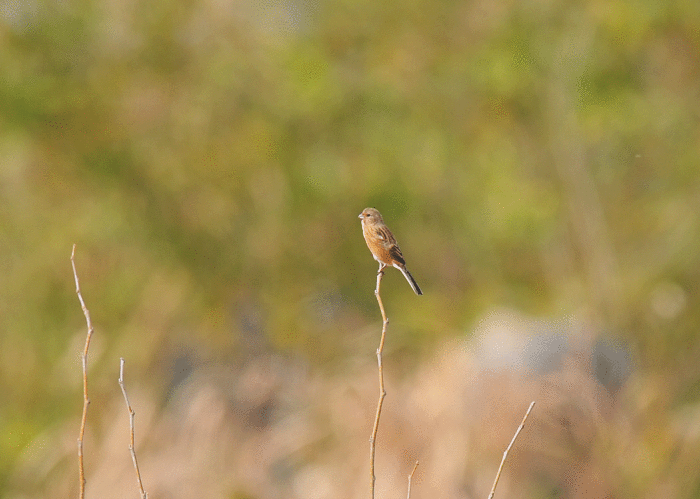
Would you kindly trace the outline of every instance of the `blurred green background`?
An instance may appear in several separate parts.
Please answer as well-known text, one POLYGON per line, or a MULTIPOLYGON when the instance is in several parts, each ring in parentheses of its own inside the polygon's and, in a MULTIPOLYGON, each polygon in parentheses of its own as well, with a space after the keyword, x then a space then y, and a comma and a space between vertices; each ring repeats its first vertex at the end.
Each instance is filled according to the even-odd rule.
MULTIPOLYGON (((700 307, 698 289, 700 266, 700 3, 693 0, 396 1, 102 1, 29 2, 8 0, 0 9, 0 496, 19 497, 33 486, 12 479, 17 459, 45 431, 68 422, 76 433, 81 407, 80 362, 86 326, 75 293, 69 258, 73 242, 84 296, 96 328, 90 359, 93 403, 114 394, 119 355, 125 357, 131 383, 151 386, 166 405, 169 391, 197 363, 243 364, 267 351, 299 359, 313 370, 335 375, 348 354, 373 355, 374 344, 356 342, 356 331, 377 326, 378 313, 373 292, 376 266, 363 241, 357 214, 368 205, 378 208, 398 238, 411 271, 426 294, 418 300, 398 272, 388 271, 382 290, 393 326, 392 350, 402 353, 395 372, 408 372, 441 342, 470 334, 474 322, 490 307, 503 306, 545 318, 581 314, 601 333, 632 351, 639 383, 652 378, 659 388, 648 403, 656 424, 666 428, 677 414, 700 414, 700 307)), ((685 454, 700 457, 699 433, 679 429, 685 454)), ((700 480, 696 470, 676 497, 698 497, 700 480)), ((677 456, 676 444, 649 438, 649 450, 677 456)), ((623 481, 614 495, 623 497, 635 488, 623 481)))

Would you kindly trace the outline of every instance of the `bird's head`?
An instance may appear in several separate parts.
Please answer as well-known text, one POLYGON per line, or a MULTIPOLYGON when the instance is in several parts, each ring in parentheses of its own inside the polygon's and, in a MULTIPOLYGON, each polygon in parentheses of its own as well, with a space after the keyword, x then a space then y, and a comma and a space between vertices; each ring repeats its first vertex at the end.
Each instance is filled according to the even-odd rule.
POLYGON ((377 209, 371 208, 365 208, 358 216, 362 221, 362 223, 374 224, 383 222, 382 216, 377 209))

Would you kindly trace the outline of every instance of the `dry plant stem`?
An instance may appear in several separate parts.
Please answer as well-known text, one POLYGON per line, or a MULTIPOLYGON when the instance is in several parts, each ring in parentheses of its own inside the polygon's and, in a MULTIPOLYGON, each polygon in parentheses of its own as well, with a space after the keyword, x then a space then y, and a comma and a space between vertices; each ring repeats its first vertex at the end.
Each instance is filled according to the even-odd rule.
POLYGON ((487 499, 493 499, 495 492, 505 461, 510 450, 519 434, 524 427, 526 421, 535 403, 533 400, 528 408, 520 425, 516 431, 510 443, 504 452, 498 471, 496 475, 495 480, 490 493, 487 499))
POLYGON ((129 402, 123 379, 124 364, 125 362, 123 358, 120 358, 119 384, 125 400, 130 419, 130 441, 129 448, 135 470, 140 493, 142 499, 147 499, 148 495, 144 490, 136 455, 135 451, 134 436, 135 433, 134 428, 135 413, 132 408, 129 402))
POLYGON ((72 249, 71 258, 72 267, 76 288, 76 293, 79 299, 87 324, 87 332, 84 350, 81 356, 83 376, 83 409, 80 430, 78 440, 78 458, 80 486, 80 490, 79 495, 80 499, 84 499, 86 479, 85 478, 83 456, 83 439, 85 430, 88 406, 90 402, 88 395, 87 360, 89 345, 94 330, 91 321, 90 314, 86 306, 80 291, 79 281, 74 260, 76 245, 74 244, 72 249))
POLYGON ((383 269, 385 265, 380 265, 377 277, 375 292, 382 316, 383 322, 381 337, 379 346, 376 352, 378 364, 379 386, 379 397, 374 424, 370 440, 370 477, 371 481, 370 490, 372 499, 375 497, 375 483, 376 479, 374 471, 376 444, 376 440, 383 401, 386 395, 384 384, 382 358, 386 332, 388 322, 380 294, 380 288, 381 280, 384 274, 383 269))
POLYGON ((412 479, 415 472, 419 463, 417 460, 411 472, 408 476, 408 478, 407 499, 410 499, 411 489, 412 479))

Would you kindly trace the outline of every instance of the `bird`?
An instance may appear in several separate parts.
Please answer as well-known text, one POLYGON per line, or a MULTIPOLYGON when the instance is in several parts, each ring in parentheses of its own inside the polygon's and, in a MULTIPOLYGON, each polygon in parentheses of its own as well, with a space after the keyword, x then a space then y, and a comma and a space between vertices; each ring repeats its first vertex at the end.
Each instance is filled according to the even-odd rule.
POLYGON ((405 260, 393 234, 384 222, 380 212, 374 208, 366 208, 358 216, 361 220, 363 235, 367 245, 375 260, 379 262, 379 268, 378 273, 382 273, 384 268, 388 266, 392 266, 401 271, 413 290, 418 296, 423 294, 420 288, 406 267, 405 260))

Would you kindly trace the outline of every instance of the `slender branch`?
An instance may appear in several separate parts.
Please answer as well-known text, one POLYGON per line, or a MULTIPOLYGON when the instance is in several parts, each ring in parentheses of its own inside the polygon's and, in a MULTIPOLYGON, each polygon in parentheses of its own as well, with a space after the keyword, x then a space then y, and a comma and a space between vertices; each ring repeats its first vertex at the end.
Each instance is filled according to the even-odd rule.
POLYGON ((124 383, 123 372, 125 363, 124 358, 120 358, 119 384, 125 400, 130 419, 130 441, 129 448, 135 470, 140 493, 142 499, 147 499, 148 495, 144 489, 142 481, 135 451, 134 436, 134 427, 135 413, 130 405, 124 383))
POLYGON ((376 439, 378 431, 380 417, 382 409, 383 401, 386 395, 383 373, 382 356, 385 340, 386 330, 388 322, 380 294, 380 288, 381 280, 384 274, 383 270, 383 266, 380 266, 377 276, 375 292, 382 316, 383 322, 381 337, 379 346, 376 352, 378 364, 379 386, 379 396, 374 424, 370 440, 370 470, 371 486, 370 484, 371 499, 375 498, 375 485, 376 477, 374 471, 376 444, 376 439))
POLYGON ((410 499, 411 489, 412 479, 415 472, 419 463, 417 460, 411 472, 408 476, 408 478, 407 499, 410 499))
POLYGON ((500 465, 497 472, 493 486, 489 495, 487 499, 493 499, 495 492, 505 461, 510 450, 519 434, 524 427, 526 421, 531 411, 535 404, 534 400, 530 405, 526 412, 524 417, 520 425, 517 429, 510 443, 504 452, 500 465))
POLYGON ((91 404, 88 395, 87 359, 90 342, 94 330, 91 321, 90 314, 86 306, 81 293, 78 277, 74 260, 76 245, 74 244, 72 249, 71 258, 71 262, 76 288, 76 293, 79 299, 83 313, 85 317, 87 325, 87 332, 85 344, 83 352, 81 356, 83 376, 83 409, 81 423, 78 440, 78 460, 79 468, 80 490, 79 495, 80 499, 84 499, 86 482, 84 470, 83 451, 83 441, 86 423, 88 405, 91 404))

